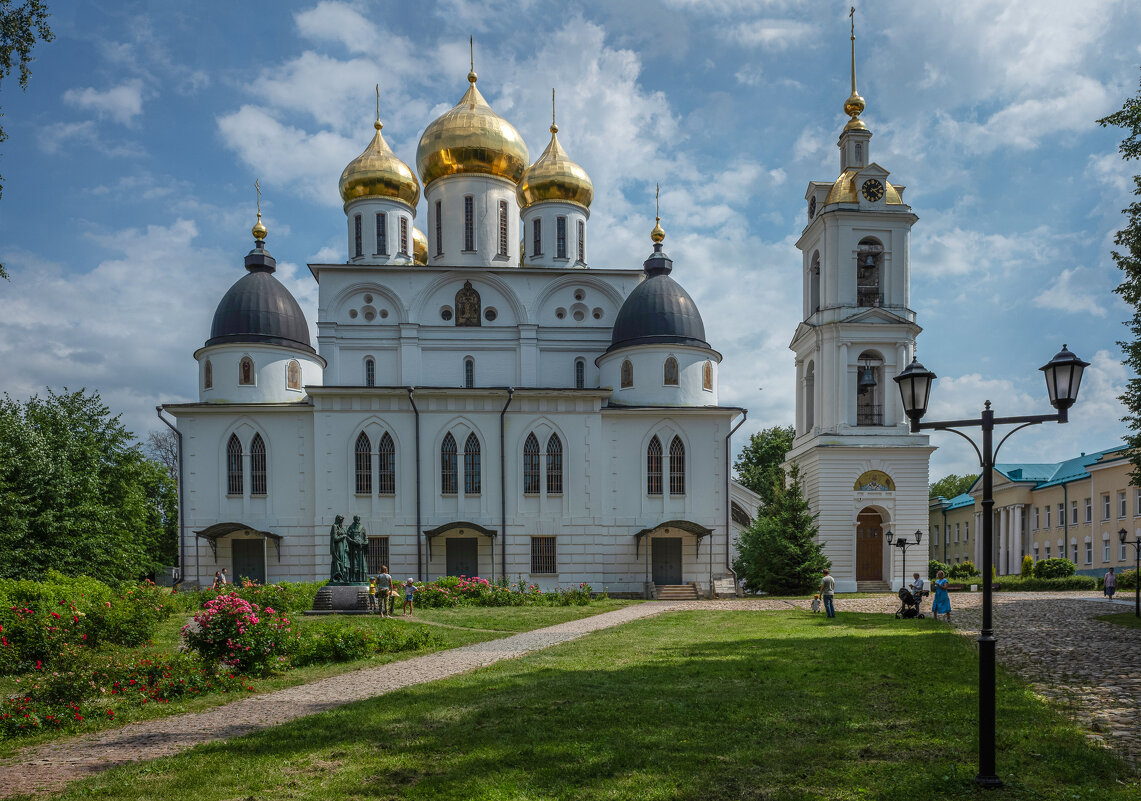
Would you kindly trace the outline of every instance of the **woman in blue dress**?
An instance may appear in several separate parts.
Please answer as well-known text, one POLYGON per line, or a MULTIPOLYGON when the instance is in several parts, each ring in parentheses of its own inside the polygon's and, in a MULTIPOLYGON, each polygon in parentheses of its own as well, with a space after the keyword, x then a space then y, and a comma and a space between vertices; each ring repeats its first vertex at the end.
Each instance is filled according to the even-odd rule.
POLYGON ((948 581, 945 577, 945 572, 941 570, 937 572, 936 580, 933 582, 934 596, 934 600, 932 606, 932 612, 935 619, 937 620, 941 614, 945 614, 946 621, 950 623, 950 617, 951 607, 948 590, 948 581))

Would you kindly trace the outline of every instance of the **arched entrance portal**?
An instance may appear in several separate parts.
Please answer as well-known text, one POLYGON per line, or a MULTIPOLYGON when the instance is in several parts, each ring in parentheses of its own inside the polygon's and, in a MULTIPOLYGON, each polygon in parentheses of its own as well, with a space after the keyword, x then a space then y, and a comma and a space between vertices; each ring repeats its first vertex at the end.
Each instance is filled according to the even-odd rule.
POLYGON ((856 532, 856 581, 883 581, 883 519, 881 513, 867 506, 858 514, 856 532))

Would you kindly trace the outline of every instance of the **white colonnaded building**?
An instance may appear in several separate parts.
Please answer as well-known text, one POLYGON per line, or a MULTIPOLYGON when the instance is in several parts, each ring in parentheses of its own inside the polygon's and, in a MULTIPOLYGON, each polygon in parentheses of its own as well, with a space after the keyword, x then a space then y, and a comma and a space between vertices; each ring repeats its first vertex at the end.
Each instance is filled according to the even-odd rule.
POLYGON ((343 171, 339 185, 347 223, 347 255, 343 263, 308 265, 319 286, 316 348, 299 304, 277 278, 259 213, 245 274, 221 297, 206 344, 197 351, 199 401, 163 406, 175 416, 183 454, 183 581, 208 583, 218 568, 264 582, 329 578, 329 531, 336 515, 359 516, 369 536, 368 569, 429 580, 445 575, 522 578, 548 589, 585 582, 612 593, 651 594, 657 587, 695 584, 704 593, 713 581, 730 575, 731 543, 756 507, 757 497, 730 479, 730 436, 745 410, 718 404, 719 353, 710 346, 695 302, 674 278, 659 223, 652 230, 653 249, 641 269, 596 268, 587 263, 592 181, 561 147, 553 122, 548 146, 533 164, 517 130, 492 110, 479 91, 474 70, 460 102, 426 127, 417 150, 415 173, 395 156, 382 135, 379 112, 372 141, 343 171), (414 227, 422 186, 427 217, 424 233, 414 227))

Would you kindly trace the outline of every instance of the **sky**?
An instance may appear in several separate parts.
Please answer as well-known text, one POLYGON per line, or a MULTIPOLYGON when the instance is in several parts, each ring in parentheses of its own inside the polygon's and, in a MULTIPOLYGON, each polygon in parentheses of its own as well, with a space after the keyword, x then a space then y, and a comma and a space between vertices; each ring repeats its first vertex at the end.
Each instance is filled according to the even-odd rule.
MULTIPOLYGON (((158 427, 156 404, 197 400, 195 350, 206 341, 216 302, 243 273, 259 179, 269 249, 312 326, 318 290, 305 263, 345 260, 344 218, 336 186, 341 171, 370 142, 378 82, 386 140, 409 165, 423 128, 465 92, 471 35, 480 89, 494 109, 517 127, 535 159, 548 142, 551 87, 558 89, 559 140, 595 183, 589 228, 592 267, 636 268, 649 255, 656 183, 675 277, 698 302, 710 344, 722 353, 720 402, 750 409, 736 447, 753 431, 794 422, 794 363, 788 348, 801 311, 801 256, 794 244, 806 223, 804 193, 810 180, 835 180, 849 79, 849 3, 724 0, 577 3, 552 0, 382 2, 378 0, 171 3, 49 0, 55 42, 37 45, 27 92, 10 76, 0 88, 7 142, 0 146, 0 258, 12 280, 0 283, 0 389, 20 400, 47 388, 93 388, 139 437, 158 427)), ((987 399, 1000 415, 1050 412, 1040 368, 1065 344, 1091 364, 1067 426, 1049 424, 1022 431, 1004 446, 999 461, 1054 461, 1114 446, 1124 434, 1119 396, 1128 377, 1118 345, 1130 310, 1112 293, 1120 277, 1110 255, 1138 164, 1123 163, 1116 149, 1123 132, 1095 124, 1139 90, 1141 4, 1114 0, 958 0, 950 2, 861 2, 857 11, 857 73, 873 160, 886 168, 919 218, 911 239, 912 303, 920 325, 919 358, 937 375, 928 419, 975 417, 987 399)), ((934 434, 931 477, 977 471, 973 451, 953 434, 934 434)))

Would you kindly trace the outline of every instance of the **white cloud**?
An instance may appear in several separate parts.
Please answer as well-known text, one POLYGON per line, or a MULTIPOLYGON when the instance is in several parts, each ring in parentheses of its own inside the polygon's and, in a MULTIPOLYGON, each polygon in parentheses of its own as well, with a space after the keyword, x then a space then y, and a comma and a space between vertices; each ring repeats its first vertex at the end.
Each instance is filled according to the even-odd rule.
POLYGON ((1113 297, 1092 270, 1081 266, 1064 269, 1053 282, 1033 299, 1034 305, 1041 308, 1058 310, 1070 313, 1084 312, 1099 317, 1105 317, 1107 313, 1106 305, 1113 297))
POLYGON ((787 49, 809 38, 815 31, 814 27, 807 23, 789 19, 769 19, 752 20, 741 22, 728 29, 727 34, 728 38, 748 47, 762 47, 768 50, 778 51, 787 49))
POLYGON ((133 79, 101 92, 91 87, 67 90, 63 96, 64 102, 81 109, 93 111, 101 118, 108 117, 120 124, 129 125, 142 113, 142 80, 133 79))
POLYGON ((367 53, 371 49, 376 47, 381 37, 375 25, 355 8, 347 3, 322 0, 314 8, 294 14, 294 21, 300 33, 310 39, 331 41, 343 45, 350 53, 367 53))
POLYGON ((54 154, 67 147, 91 148, 97 152, 110 157, 137 157, 145 155, 142 146, 133 142, 125 141, 113 143, 105 141, 100 135, 94 122, 88 121, 69 123, 51 123, 40 128, 37 140, 38 147, 45 153, 54 154))

